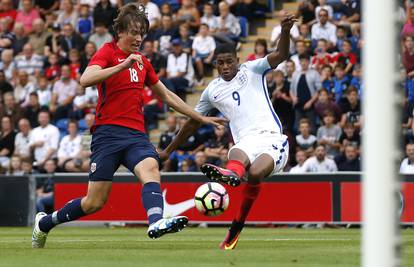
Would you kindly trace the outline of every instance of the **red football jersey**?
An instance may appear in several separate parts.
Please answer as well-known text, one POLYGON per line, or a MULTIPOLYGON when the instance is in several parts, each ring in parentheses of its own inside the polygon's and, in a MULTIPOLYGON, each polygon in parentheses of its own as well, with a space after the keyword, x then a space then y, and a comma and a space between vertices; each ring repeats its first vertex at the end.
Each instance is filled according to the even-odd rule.
MULTIPOLYGON (((159 80, 152 66, 146 58, 142 55, 143 65, 137 62, 130 68, 117 73, 98 85, 99 97, 96 112, 95 126, 107 124, 118 125, 138 130, 138 131, 145 132, 143 111, 143 101, 142 96, 144 88, 144 84, 150 86, 156 84, 159 80)), ((129 56, 117 46, 116 41, 107 43, 94 55, 88 65, 98 65, 103 68, 108 68, 119 64, 129 56)), ((137 51, 136 55, 141 55, 137 51)))

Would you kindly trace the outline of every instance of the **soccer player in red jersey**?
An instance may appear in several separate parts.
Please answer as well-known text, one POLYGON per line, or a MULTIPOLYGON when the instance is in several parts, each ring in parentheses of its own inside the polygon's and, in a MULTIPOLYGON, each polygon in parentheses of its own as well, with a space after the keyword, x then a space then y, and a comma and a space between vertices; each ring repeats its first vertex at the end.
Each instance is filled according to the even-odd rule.
POLYGON ((92 128, 93 137, 91 147, 92 153, 90 166, 88 191, 85 197, 72 200, 62 208, 49 215, 40 212, 36 216, 32 238, 32 248, 44 248, 48 232, 57 225, 66 222, 76 220, 88 214, 95 213, 103 207, 111 190, 113 175, 120 165, 124 165, 139 178, 143 185, 141 194, 143 205, 147 212, 149 223, 148 234, 150 238, 157 238, 167 233, 172 233, 180 231, 187 225, 188 219, 184 216, 178 216, 171 218, 163 218, 163 198, 160 186, 159 157, 154 147, 149 141, 144 129, 144 118, 142 110, 142 96, 145 85, 150 86, 155 93, 159 95, 162 100, 176 110, 201 123, 207 123, 217 126, 224 123, 223 119, 202 116, 182 101, 179 97, 172 93, 160 82, 148 60, 138 52, 143 36, 148 30, 149 24, 143 5, 128 4, 120 8, 119 14, 113 24, 118 37, 111 43, 107 43, 94 55, 82 76, 80 82, 83 87, 98 85, 99 97, 95 124, 92 128))

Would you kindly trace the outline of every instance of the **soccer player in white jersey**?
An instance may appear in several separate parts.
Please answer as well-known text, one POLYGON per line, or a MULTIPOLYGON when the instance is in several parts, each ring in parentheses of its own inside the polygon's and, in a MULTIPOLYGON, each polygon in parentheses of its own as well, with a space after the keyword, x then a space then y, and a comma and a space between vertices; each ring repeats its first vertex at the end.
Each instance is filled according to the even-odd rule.
MULTIPOLYGON (((228 153, 229 162, 224 169, 210 164, 203 165, 201 170, 211 180, 226 183, 232 186, 240 185, 241 178, 247 178, 247 183, 243 190, 243 199, 240 209, 220 247, 224 249, 234 249, 248 213, 260 191, 261 180, 275 173, 282 171, 288 159, 288 144, 287 137, 282 134, 282 126, 271 104, 266 86, 265 75, 268 71, 274 69, 289 56, 290 30, 295 21, 294 16, 286 14, 282 22, 282 34, 276 50, 265 57, 239 65, 235 48, 228 45, 223 45, 216 48, 215 53, 215 64, 218 70, 219 77, 211 81, 203 93, 195 110, 203 114, 208 114, 210 110, 216 108, 228 119, 235 144, 228 153)), ((163 160, 192 134, 201 125, 191 118, 183 127, 172 142, 160 155, 163 160)))

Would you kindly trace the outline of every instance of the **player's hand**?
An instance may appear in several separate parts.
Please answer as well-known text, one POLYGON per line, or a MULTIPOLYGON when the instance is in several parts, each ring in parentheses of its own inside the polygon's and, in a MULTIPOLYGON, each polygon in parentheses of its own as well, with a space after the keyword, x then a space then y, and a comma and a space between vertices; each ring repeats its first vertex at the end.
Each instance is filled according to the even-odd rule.
POLYGON ((164 162, 169 159, 169 155, 168 153, 164 151, 160 151, 159 154, 159 155, 161 162, 164 162))
POLYGON ((131 67, 137 62, 139 63, 137 64, 143 65, 142 55, 131 54, 120 64, 119 64, 122 68, 123 69, 127 69, 131 67))
POLYGON ((290 14, 286 12, 282 15, 281 28, 282 26, 282 31, 285 31, 290 32, 290 30, 292 27, 294 23, 298 21, 293 14, 290 14))
POLYGON ((203 116, 203 118, 201 122, 204 124, 208 124, 212 125, 216 127, 218 127, 222 125, 225 126, 228 122, 228 120, 224 118, 215 117, 211 117, 203 116))

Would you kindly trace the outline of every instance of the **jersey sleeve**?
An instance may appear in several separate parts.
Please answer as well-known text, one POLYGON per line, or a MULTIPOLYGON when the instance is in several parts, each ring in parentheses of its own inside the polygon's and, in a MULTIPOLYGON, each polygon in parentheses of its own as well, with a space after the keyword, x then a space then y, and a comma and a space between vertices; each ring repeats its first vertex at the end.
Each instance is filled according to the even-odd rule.
POLYGON ((195 108, 195 111, 205 116, 213 109, 214 109, 214 107, 211 102, 209 98, 209 87, 207 87, 203 92, 198 103, 197 104, 195 108))
POLYGON ((262 74, 272 69, 268 61, 267 56, 266 57, 257 59, 252 61, 249 61, 243 64, 243 65, 247 67, 247 68, 255 73, 262 74))
POLYGON ((111 49, 110 51, 110 46, 106 44, 100 49, 96 52, 90 61, 88 65, 88 66, 97 65, 101 67, 103 69, 108 67, 111 61, 110 60, 112 53, 111 49))
POLYGON ((145 85, 150 86, 151 86, 157 83, 159 80, 158 76, 157 76, 151 63, 143 56, 142 57, 144 63, 144 67, 145 67, 147 71, 145 79, 145 85))

